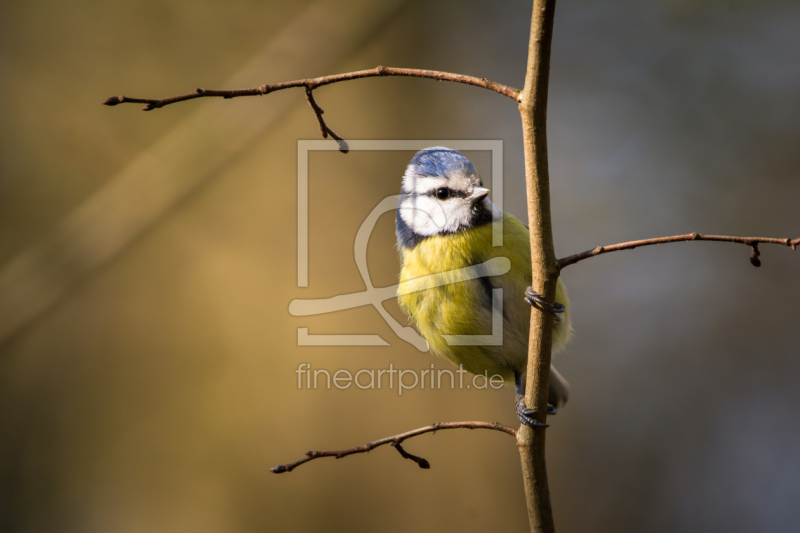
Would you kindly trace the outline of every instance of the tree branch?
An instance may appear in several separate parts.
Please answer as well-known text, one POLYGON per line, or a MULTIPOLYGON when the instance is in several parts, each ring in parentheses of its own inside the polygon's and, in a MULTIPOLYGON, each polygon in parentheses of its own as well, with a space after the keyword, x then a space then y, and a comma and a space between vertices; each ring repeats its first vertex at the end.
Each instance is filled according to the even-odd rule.
POLYGON ((512 87, 500 84, 487 79, 459 74, 429 70, 387 67, 379 66, 373 69, 271 84, 266 84, 253 88, 233 90, 210 90, 198 88, 195 92, 163 99, 149 99, 133 98, 120 95, 111 97, 105 100, 103 104, 109 106, 113 106, 123 103, 137 103, 146 104, 142 110, 147 111, 164 107, 179 102, 206 97, 221 97, 225 99, 248 96, 259 96, 286 89, 298 87, 304 87, 311 90, 329 84, 363 78, 386 76, 400 76, 425 78, 466 84, 481 87, 503 95, 515 101, 519 100, 520 91, 512 87))
POLYGON ((324 111, 316 104, 312 92, 316 88, 334 83, 369 77, 392 76, 418 77, 466 84, 481 87, 503 95, 515 101, 519 101, 520 91, 512 87, 497 83, 487 79, 459 74, 429 70, 387 67, 379 66, 373 69, 272 84, 265 84, 254 88, 231 90, 210 90, 198 88, 195 92, 163 99, 152 99, 132 98, 121 95, 107 98, 102 105, 113 106, 124 103, 134 103, 147 104, 141 110, 148 111, 183 101, 206 97, 221 97, 225 99, 248 96, 261 96, 281 90, 298 87, 304 87, 308 101, 314 111, 324 139, 330 134, 337 142, 342 153, 347 153, 349 148, 346 142, 328 127, 322 117, 324 111))
MULTIPOLYGON (((532 268, 532 288, 550 304, 554 303, 559 272, 556 267, 551 218, 546 125, 550 56, 556 0, 534 0, 529 45, 525 85, 520 98, 519 108, 521 117, 524 147, 528 215, 532 268)), ((517 433, 517 442, 520 455, 530 528, 533 533, 555 533, 545 462, 545 427, 532 428, 524 424, 517 433)), ((537 411, 539 423, 544 424, 546 418, 552 341, 553 315, 532 308, 529 335, 525 405, 537 411)))
POLYGON ((361 446, 337 451, 310 451, 306 453, 306 457, 292 463, 275 466, 270 470, 274 473, 290 472, 295 468, 312 460, 323 457, 331 457, 340 458, 355 454, 368 452, 380 446, 390 444, 395 447, 402 457, 416 462, 421 468, 426 469, 430 468, 430 463, 424 458, 409 453, 400 445, 407 439, 427 433, 434 433, 439 430, 463 428, 472 429, 486 429, 500 431, 516 437, 517 432, 515 428, 496 423, 473 421, 453 422, 437 423, 400 434, 376 440, 361 446))
POLYGON ((776 244, 790 247, 794 250, 800 243, 800 237, 793 240, 789 238, 784 239, 757 237, 745 237, 710 235, 699 234, 695 232, 690 234, 664 237, 633 241, 607 246, 599 246, 591 250, 569 256, 558 260, 557 267, 559 271, 566 267, 588 258, 611 252, 623 250, 629 250, 644 246, 686 241, 716 241, 738 243, 749 246, 753 249, 749 260, 755 267, 762 266, 759 258, 760 252, 758 248, 758 244, 776 244))

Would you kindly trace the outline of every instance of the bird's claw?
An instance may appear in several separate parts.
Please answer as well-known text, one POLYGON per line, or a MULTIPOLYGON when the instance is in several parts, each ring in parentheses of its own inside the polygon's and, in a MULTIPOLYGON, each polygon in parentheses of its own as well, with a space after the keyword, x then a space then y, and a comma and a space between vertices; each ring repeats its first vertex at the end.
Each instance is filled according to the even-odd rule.
MULTIPOLYGON (((522 423, 533 428, 539 427, 540 428, 546 428, 550 426, 548 424, 544 424, 535 419, 537 411, 534 409, 529 408, 525 405, 524 396, 518 395, 516 401, 517 416, 522 423)), ((556 408, 548 403, 547 412, 550 415, 558 414, 556 408)))
POLYGON ((524 300, 530 305, 541 311, 556 314, 565 312, 566 309, 564 305, 558 302, 551 304, 547 302, 543 299, 542 295, 534 291, 531 286, 526 289, 524 300))

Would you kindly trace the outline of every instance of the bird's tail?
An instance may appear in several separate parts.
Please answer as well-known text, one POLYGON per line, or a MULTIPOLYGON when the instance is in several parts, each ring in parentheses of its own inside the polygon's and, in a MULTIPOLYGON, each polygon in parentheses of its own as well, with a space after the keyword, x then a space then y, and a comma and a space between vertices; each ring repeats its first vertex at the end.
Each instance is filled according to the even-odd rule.
POLYGON ((548 403, 549 403, 557 408, 559 408, 566 404, 569 394, 570 385, 560 373, 551 364, 550 371, 548 403))

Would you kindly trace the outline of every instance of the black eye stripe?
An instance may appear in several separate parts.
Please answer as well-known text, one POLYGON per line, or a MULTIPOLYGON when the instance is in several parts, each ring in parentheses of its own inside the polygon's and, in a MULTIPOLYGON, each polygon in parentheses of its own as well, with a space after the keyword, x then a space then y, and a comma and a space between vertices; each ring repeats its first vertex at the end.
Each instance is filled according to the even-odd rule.
POLYGON ((444 187, 444 188, 441 187, 428 191, 425 194, 426 196, 437 197, 437 192, 441 189, 445 189, 449 192, 447 198, 465 198, 469 195, 465 192, 444 187))

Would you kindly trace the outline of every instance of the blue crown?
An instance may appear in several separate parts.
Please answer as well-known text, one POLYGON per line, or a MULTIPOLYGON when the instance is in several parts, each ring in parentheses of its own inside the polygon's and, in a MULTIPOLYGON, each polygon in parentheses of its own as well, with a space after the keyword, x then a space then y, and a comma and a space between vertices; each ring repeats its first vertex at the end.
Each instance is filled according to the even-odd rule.
POLYGON ((443 147, 432 147, 420 151, 410 160, 409 167, 419 176, 431 177, 442 176, 448 178, 452 175, 476 175, 477 173, 475 168, 471 162, 457 151, 443 147))

